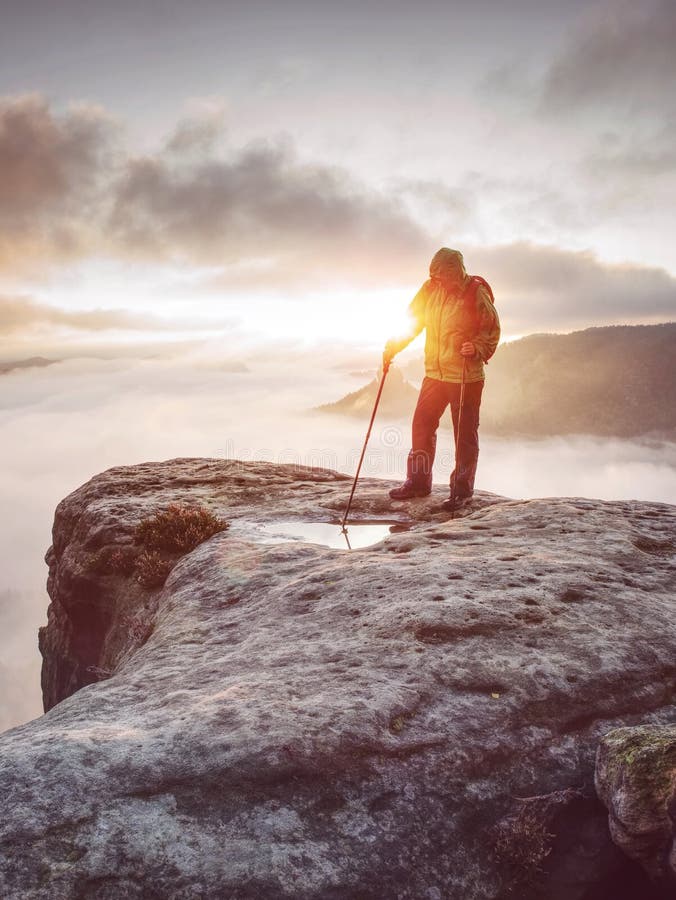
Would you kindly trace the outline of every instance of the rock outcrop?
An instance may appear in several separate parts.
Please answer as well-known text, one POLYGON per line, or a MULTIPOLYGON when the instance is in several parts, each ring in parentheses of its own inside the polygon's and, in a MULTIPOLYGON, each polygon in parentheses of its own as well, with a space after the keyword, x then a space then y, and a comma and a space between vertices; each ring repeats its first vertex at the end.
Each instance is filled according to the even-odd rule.
POLYGON ((600 738, 615 727, 673 722, 676 670, 674 508, 663 504, 554 499, 518 502, 485 495, 453 522, 437 508, 441 495, 401 505, 389 502, 386 482, 368 480, 359 486, 354 516, 396 518, 411 527, 371 547, 345 553, 310 544, 261 542, 260 524, 281 520, 338 518, 351 482, 327 470, 210 460, 176 460, 109 470, 71 494, 57 507, 49 566, 50 613, 42 634, 46 715, 0 736, 0 897, 13 898, 368 898, 601 900, 652 896, 647 876, 610 841, 606 810, 594 794, 594 757, 600 738), (143 587, 124 561, 141 521, 172 503, 202 505, 231 524, 178 560, 162 588, 143 587))
POLYGON ((661 726, 643 726, 619 728, 606 735, 600 745, 597 756, 596 781, 597 793, 609 810, 610 831, 615 842, 626 854, 644 867, 653 883, 663 886, 665 896, 676 896, 676 724, 661 726))

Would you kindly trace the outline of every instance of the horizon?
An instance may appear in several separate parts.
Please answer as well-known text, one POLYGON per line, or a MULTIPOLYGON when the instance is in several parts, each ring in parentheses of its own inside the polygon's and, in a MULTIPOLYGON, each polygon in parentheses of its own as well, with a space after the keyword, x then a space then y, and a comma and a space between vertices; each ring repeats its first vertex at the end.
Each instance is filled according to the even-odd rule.
MULTIPOLYGON (((104 344, 65 346, 61 348, 63 357, 49 357, 37 351, 30 356, 0 356, 0 365, 19 364, 33 360, 56 363, 68 360, 88 357, 106 359, 114 358, 118 355, 129 356, 147 354, 149 358, 157 358, 159 349, 170 351, 194 348, 203 343, 208 344, 208 338, 177 338, 170 342, 138 344, 131 344, 123 342, 104 344)), ((620 323, 592 325, 567 331, 534 331, 530 333, 506 336, 500 338, 500 348, 533 337, 565 337, 596 330, 627 328, 646 328, 676 325, 676 319, 645 323, 620 323)), ((414 347, 422 358, 420 341, 416 340, 414 347)), ((255 353, 259 348, 255 346, 246 352, 255 353)), ((413 354, 407 352, 407 358, 413 354)))

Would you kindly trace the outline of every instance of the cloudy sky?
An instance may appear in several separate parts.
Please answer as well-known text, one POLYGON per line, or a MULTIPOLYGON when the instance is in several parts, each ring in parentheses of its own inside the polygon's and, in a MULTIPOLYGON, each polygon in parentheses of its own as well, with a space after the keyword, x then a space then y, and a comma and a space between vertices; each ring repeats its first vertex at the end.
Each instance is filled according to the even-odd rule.
POLYGON ((620 322, 656 322, 675 318, 676 270, 672 249, 676 210, 676 94, 676 4, 671 0, 649 0, 639 6, 620 0, 423 1, 347 0, 339 4, 310 0, 194 0, 121 0, 114 4, 87 0, 1 0, 0 61, 0 329, 6 358, 37 352, 71 354, 81 343, 167 341, 223 334, 232 344, 295 339, 310 343, 339 339, 376 347, 385 340, 439 245, 460 246, 472 271, 483 274, 494 284, 507 336, 620 322))
MULTIPOLYGON (((11 512, 0 520, 3 577, 0 585, 0 730, 40 712, 36 629, 45 619, 44 563, 54 507, 67 493, 107 466, 178 456, 231 456, 322 464, 353 471, 363 428, 307 413, 309 408, 360 387, 374 373, 385 338, 399 330, 405 307, 425 277, 430 257, 442 245, 463 249, 469 269, 493 283, 506 337, 616 323, 650 323, 676 319, 676 266, 672 249, 676 222, 676 4, 671 0, 454 0, 241 0, 0 0, 0 362, 42 354, 62 362, 0 374, 0 506, 11 512)), ((481 487, 514 497, 558 494, 669 500, 676 498, 674 445, 569 438, 527 443, 487 439, 482 442, 481 487)), ((409 431, 378 423, 367 473, 398 477, 403 473, 409 431)), ((446 422, 436 478, 448 482, 451 440, 446 422)))

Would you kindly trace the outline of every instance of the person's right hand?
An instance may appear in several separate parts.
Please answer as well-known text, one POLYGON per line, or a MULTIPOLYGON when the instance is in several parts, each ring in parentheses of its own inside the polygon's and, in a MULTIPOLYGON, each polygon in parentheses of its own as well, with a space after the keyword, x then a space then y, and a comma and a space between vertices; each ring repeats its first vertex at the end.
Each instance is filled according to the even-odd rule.
POLYGON ((396 351, 393 346, 393 342, 388 340, 383 351, 382 363, 384 369, 388 367, 392 361, 396 353, 396 351))

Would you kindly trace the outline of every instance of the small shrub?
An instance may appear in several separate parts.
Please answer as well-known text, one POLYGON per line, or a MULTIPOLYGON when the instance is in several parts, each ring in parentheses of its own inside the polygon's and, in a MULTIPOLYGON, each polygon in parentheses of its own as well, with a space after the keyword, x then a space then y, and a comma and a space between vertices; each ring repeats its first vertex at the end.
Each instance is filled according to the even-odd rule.
POLYGON ((207 508, 176 504, 170 504, 166 509, 140 522, 136 528, 135 539, 137 543, 143 545, 146 550, 181 555, 188 553, 208 538, 227 529, 229 525, 207 508))
POLYGON ((101 575, 113 575, 134 576, 136 581, 146 589, 161 587, 179 558, 192 550, 208 538, 227 529, 229 525, 206 507, 170 504, 165 509, 142 521, 135 527, 134 540, 137 547, 126 545, 106 545, 90 556, 88 566, 91 572, 101 575))
POLYGON ((523 884, 534 884, 542 871, 542 864, 551 851, 554 835, 550 833, 539 809, 526 805, 507 823, 503 823, 496 836, 495 851, 497 859, 507 865, 514 879, 523 884))
POLYGON ((124 546, 106 545, 91 556, 89 563, 89 569, 97 574, 108 575, 129 575, 133 572, 136 562, 137 552, 132 546, 124 546))
POLYGON ((143 587, 149 589, 162 586, 178 559, 165 556, 155 550, 144 550, 137 556, 135 577, 137 582, 143 587))
POLYGON ((494 849, 495 857, 509 872, 508 884, 511 891, 518 885, 527 888, 536 886, 544 873, 543 864, 551 852, 556 835, 552 831, 558 813, 572 803, 583 800, 583 795, 577 790, 570 788, 544 795, 522 798, 516 798, 521 805, 518 811, 502 821, 496 827, 494 833, 495 840, 494 849))

